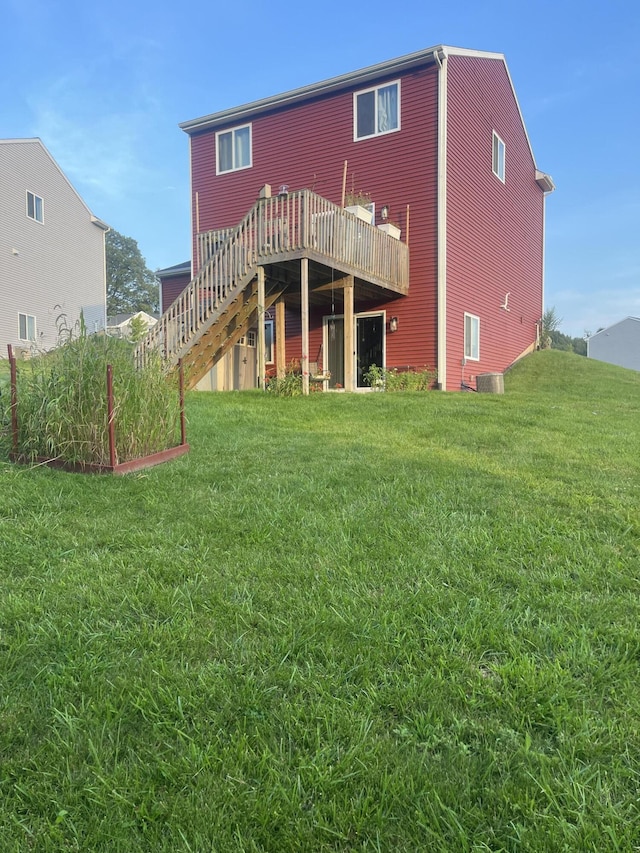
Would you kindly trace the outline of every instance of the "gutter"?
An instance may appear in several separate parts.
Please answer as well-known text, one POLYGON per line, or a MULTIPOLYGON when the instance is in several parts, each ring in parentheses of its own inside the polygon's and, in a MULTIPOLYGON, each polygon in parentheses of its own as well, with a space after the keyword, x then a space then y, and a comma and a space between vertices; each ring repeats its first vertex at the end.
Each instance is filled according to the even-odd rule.
POLYGON ((106 224, 106 223, 95 216, 91 215, 91 222, 99 228, 105 232, 109 232, 112 228, 106 224))

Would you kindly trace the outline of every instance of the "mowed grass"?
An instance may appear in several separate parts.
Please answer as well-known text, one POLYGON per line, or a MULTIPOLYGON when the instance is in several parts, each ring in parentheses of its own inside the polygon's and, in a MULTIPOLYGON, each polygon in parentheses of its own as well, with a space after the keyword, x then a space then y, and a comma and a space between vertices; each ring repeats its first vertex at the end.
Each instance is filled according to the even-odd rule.
POLYGON ((128 478, 91 477, 0 464, 0 850, 9 851, 631 851, 639 848, 640 734, 640 375, 564 353, 543 352, 526 359, 507 376, 505 396, 433 393, 330 395, 283 399, 256 393, 188 397, 190 455, 128 478))

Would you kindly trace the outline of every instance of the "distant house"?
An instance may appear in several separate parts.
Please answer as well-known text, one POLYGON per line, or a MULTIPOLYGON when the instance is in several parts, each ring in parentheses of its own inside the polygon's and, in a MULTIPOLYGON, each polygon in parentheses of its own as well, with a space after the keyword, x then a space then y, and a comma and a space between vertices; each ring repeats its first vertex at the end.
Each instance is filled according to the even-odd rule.
POLYGON ((190 261, 186 261, 170 267, 156 271, 156 275, 160 281, 161 310, 163 313, 182 292, 192 279, 192 266, 190 261))
POLYGON ((63 322, 69 327, 75 326, 82 312, 87 330, 91 332, 104 329, 106 318, 105 235, 109 227, 93 215, 40 140, 39 138, 0 140, 0 320, 0 347, 11 343, 17 351, 35 348, 49 349, 59 341, 57 323, 63 322))
POLYGON ((132 314, 120 314, 107 318, 107 325, 106 330, 109 335, 126 339, 131 337, 132 329, 132 320, 140 320, 144 325, 147 331, 157 323, 158 318, 143 311, 139 311, 132 314))
POLYGON ((599 331, 587 339, 587 356, 593 359, 636 370, 640 370, 640 318, 630 316, 623 320, 599 331))
POLYGON ((179 126, 190 136, 194 278, 180 295, 168 290, 169 279, 163 279, 163 316, 144 347, 161 347, 171 360, 184 359, 193 385, 245 342, 239 365, 253 361, 253 371, 228 369, 223 383, 213 375, 198 387, 242 387, 241 382, 261 385, 272 361, 279 374, 291 363, 299 364, 305 387, 314 371, 324 376, 323 389, 365 390, 369 367, 436 369, 439 388, 455 390, 484 372, 500 372, 537 345, 543 308, 544 197, 555 188, 550 177, 537 168, 504 55, 439 46, 301 88, 185 122, 179 126))

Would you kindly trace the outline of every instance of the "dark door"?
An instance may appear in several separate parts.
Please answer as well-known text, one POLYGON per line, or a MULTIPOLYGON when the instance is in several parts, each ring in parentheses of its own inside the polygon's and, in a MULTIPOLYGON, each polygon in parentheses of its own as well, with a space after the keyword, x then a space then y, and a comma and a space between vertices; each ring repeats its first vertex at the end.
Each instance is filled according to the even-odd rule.
POLYGON ((356 354, 357 388, 369 387, 363 378, 371 366, 384 367, 384 342, 383 338, 384 330, 384 318, 382 314, 357 317, 356 322, 356 335, 357 341, 356 354))

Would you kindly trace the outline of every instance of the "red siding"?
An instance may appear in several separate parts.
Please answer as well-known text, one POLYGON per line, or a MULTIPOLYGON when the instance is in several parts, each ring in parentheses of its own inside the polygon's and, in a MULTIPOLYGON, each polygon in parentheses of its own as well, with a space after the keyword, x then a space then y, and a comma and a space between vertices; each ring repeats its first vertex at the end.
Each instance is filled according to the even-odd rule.
POLYGON ((181 275, 176 275, 165 278, 161 278, 161 305, 163 313, 171 305, 174 300, 178 297, 191 281, 191 277, 189 273, 181 275))
MULTIPOLYGON (((356 297, 356 311, 383 309, 399 318, 399 331, 386 337, 387 366, 437 366, 437 66, 430 63, 401 77, 401 131, 358 142, 353 141, 353 89, 322 96, 255 117, 252 123, 253 163, 251 169, 215 176, 215 130, 202 131, 191 137, 193 204, 193 219, 196 232, 236 225, 255 201, 262 186, 269 182, 275 191, 283 183, 293 190, 306 187, 335 202, 340 201, 344 160, 348 161, 347 188, 369 192, 375 202, 378 219, 382 205, 389 205, 391 218, 402 225, 402 240, 407 236, 407 205, 410 210, 410 251, 411 277, 409 295, 390 302, 364 303, 356 297)), ((448 59, 447 248, 447 389, 459 389, 462 373, 464 312, 480 316, 480 362, 467 362, 464 378, 468 380, 481 372, 502 371, 535 341, 536 325, 542 313, 543 192, 535 182, 535 168, 505 65, 501 59, 452 56, 448 59), (492 174, 492 133, 494 129, 506 144, 506 184, 492 174), (509 312, 499 308, 509 291, 509 312)), ((300 322, 293 312, 287 312, 287 361, 300 357, 300 322)), ((320 314, 311 312, 310 359, 321 362, 322 327, 320 314)))
MULTIPOLYGON (((391 218, 402 224, 402 239, 406 239, 406 208, 410 208, 411 279, 409 296, 377 305, 356 300, 356 311, 383 309, 399 318, 399 331, 386 337, 387 365, 436 366, 436 191, 437 169, 437 68, 431 65, 401 77, 401 131, 358 142, 353 142, 353 90, 318 98, 255 118, 252 124, 253 168, 215 176, 215 131, 205 131, 192 137, 193 220, 197 229, 195 196, 198 192, 199 231, 237 224, 256 200, 260 187, 269 182, 275 193, 282 183, 292 190, 308 188, 335 202, 340 203, 344 159, 348 161, 347 187, 369 192, 376 205, 377 218, 383 205, 388 204, 391 218)), ((321 316, 311 315, 310 356, 313 361, 321 348, 321 316)), ((287 326, 287 360, 300 356, 299 330, 287 326)))
POLYGON ((463 326, 465 312, 480 316, 480 361, 467 361, 464 378, 468 380, 483 372, 502 371, 536 340, 536 324, 542 315, 543 193, 535 181, 535 167, 505 66, 501 60, 453 56, 448 61, 447 254, 447 388, 460 388, 464 350, 463 326), (492 138, 494 129, 505 143, 505 184, 492 173, 492 138), (500 308, 509 291, 509 311, 500 308))

